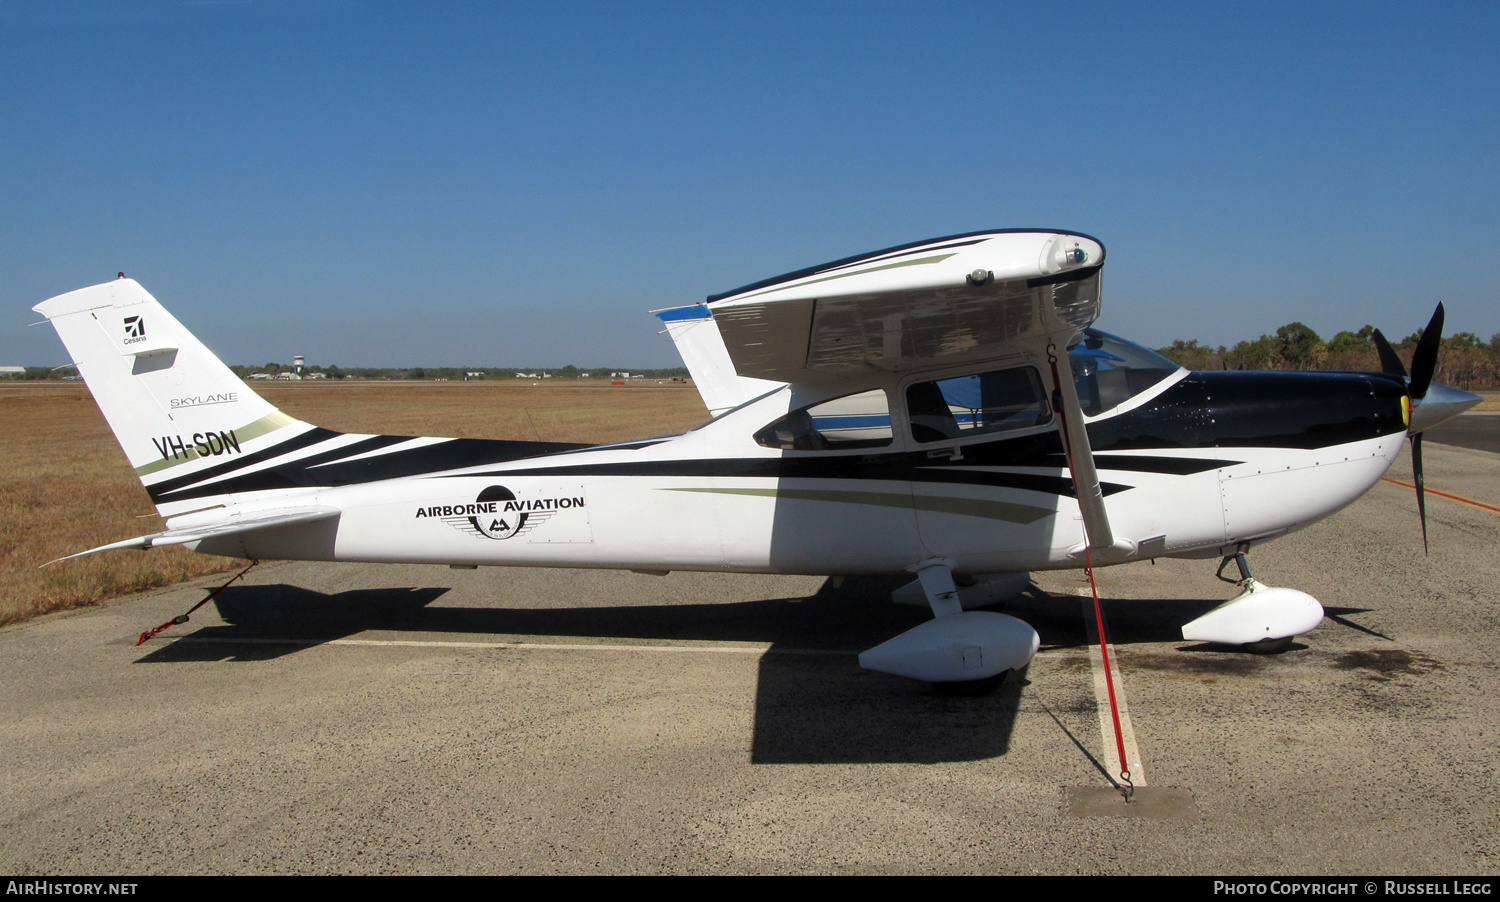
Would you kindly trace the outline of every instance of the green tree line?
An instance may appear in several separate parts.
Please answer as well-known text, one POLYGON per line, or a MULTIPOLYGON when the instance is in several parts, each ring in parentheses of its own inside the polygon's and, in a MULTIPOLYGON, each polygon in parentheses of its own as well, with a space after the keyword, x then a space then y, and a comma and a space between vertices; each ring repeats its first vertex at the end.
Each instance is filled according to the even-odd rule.
MULTIPOLYGON (((1381 366, 1373 338, 1374 326, 1366 325, 1357 331, 1341 331, 1327 341, 1302 322, 1292 322, 1256 339, 1242 341, 1232 347, 1203 345, 1196 340, 1177 340, 1157 352, 1192 370, 1286 370, 1379 371, 1381 366)), ((1434 380, 1463 390, 1500 391, 1500 332, 1486 342, 1472 332, 1460 332, 1443 338, 1434 380)), ((1416 331, 1399 342, 1391 342, 1408 367, 1423 330, 1416 331)))

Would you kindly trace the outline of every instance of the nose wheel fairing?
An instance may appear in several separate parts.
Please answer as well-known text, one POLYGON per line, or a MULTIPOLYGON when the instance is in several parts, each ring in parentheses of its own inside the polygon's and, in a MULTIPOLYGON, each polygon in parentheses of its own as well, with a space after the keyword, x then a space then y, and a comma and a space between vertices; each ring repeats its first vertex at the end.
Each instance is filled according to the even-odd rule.
POLYGON ((1182 627, 1184 640, 1211 642, 1228 645, 1251 646, 1286 639, 1309 632, 1323 621, 1324 610, 1316 599, 1306 593, 1290 588, 1266 586, 1248 577, 1242 584, 1243 592, 1182 627))
POLYGON ((1286 650, 1292 637, 1309 632, 1321 623, 1325 612, 1320 603, 1310 595, 1293 589, 1264 586, 1251 576, 1245 545, 1236 553, 1223 557, 1216 575, 1220 580, 1237 583, 1242 592, 1182 627, 1183 639, 1238 646, 1246 650, 1261 653, 1274 653, 1286 650), (1223 575, 1231 563, 1236 564, 1241 578, 1237 581, 1223 575))

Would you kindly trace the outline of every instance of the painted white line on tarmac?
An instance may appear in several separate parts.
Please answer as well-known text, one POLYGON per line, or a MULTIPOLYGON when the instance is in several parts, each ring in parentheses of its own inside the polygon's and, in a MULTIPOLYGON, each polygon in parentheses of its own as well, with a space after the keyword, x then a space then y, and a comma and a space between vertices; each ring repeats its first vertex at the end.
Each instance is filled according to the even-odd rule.
MULTIPOLYGON (((1112 778, 1118 778, 1122 770, 1116 744, 1102 652, 1099 646, 1092 595, 1076 589, 1081 601, 1081 609, 1090 643, 1089 656, 1103 751, 1103 761, 1112 778)), ((1116 648, 1110 644, 1110 670, 1114 683, 1116 702, 1119 710, 1121 733, 1132 786, 1139 787, 1146 786, 1146 778, 1134 732, 1116 648)))
MULTIPOLYGON (((397 647, 527 650, 658 652, 677 653, 745 654, 752 655, 781 654, 815 656, 858 656, 859 650, 776 648, 768 644, 752 644, 732 646, 594 644, 590 643, 539 643, 494 641, 488 642, 441 640, 311 639, 285 638, 240 638, 183 636, 179 637, 158 637, 174 643, 262 645, 397 647)), ((1065 650, 1040 652, 1036 657, 1068 657, 1074 653, 1065 650)))
POLYGON ((673 646, 575 643, 571 644, 494 641, 490 642, 435 640, 315 639, 200 637, 177 637, 172 641, 191 643, 319 646, 324 645, 378 647, 419 647, 520 650, 607 651, 740 654, 762 655, 767 653, 817 655, 851 655, 857 652, 838 650, 795 649, 774 649, 767 645, 723 646, 697 646, 687 645, 673 646))

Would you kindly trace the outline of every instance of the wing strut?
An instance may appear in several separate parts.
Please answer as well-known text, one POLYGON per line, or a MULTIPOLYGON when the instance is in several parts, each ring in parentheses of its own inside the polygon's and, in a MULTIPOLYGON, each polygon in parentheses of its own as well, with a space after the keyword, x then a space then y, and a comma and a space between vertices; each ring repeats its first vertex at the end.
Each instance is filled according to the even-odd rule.
POLYGON ((1054 408, 1062 413, 1061 433, 1078 503, 1085 527, 1085 540, 1088 547, 1102 551, 1114 545, 1114 538, 1105 509, 1101 485, 1097 472, 1082 415, 1081 406, 1073 380, 1060 378, 1057 345, 1048 343, 1048 355, 1054 387, 1052 401, 1054 408))
POLYGON ((1082 417, 1081 408, 1072 379, 1063 380, 1059 374, 1058 350, 1055 344, 1049 343, 1047 351, 1054 386, 1053 407, 1062 411, 1061 433, 1075 492, 1083 519, 1085 535, 1085 566, 1090 583, 1099 642, 1121 772, 1119 776, 1125 800, 1129 804, 1134 790, 1123 740, 1123 734, 1109 656, 1109 644, 1092 566, 1092 548, 1106 549, 1113 545, 1113 537, 1104 506, 1102 492, 1082 417))

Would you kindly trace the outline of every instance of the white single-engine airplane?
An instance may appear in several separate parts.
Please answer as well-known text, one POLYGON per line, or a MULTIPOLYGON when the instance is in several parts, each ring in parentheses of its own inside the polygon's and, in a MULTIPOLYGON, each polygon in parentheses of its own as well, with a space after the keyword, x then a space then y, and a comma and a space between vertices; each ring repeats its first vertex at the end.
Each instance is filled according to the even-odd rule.
POLYGON ((200 552, 244 558, 815 574, 916 575, 895 598, 930 605, 934 618, 861 655, 861 666, 961 689, 987 689, 1035 655, 1039 636, 1020 619, 981 609, 1024 589, 1028 572, 1169 557, 1236 560, 1243 592, 1182 629, 1186 639, 1250 646, 1282 643, 1317 626, 1324 612, 1311 596, 1251 580, 1244 552, 1340 510, 1377 483, 1410 435, 1420 484, 1420 432, 1476 404, 1477 396, 1431 383, 1441 327, 1441 306, 1421 341, 1410 378, 1384 338, 1377 339, 1386 373, 1189 372, 1153 352, 1090 328, 1099 312, 1104 247, 1082 233, 1006 230, 951 236, 852 257, 748 285, 696 305, 658 312, 688 363, 714 418, 684 434, 595 447, 534 442, 341 434, 287 416, 256 395, 135 281, 124 278, 55 297, 35 307, 54 325, 166 524, 167 530, 86 551, 182 544, 200 552))

